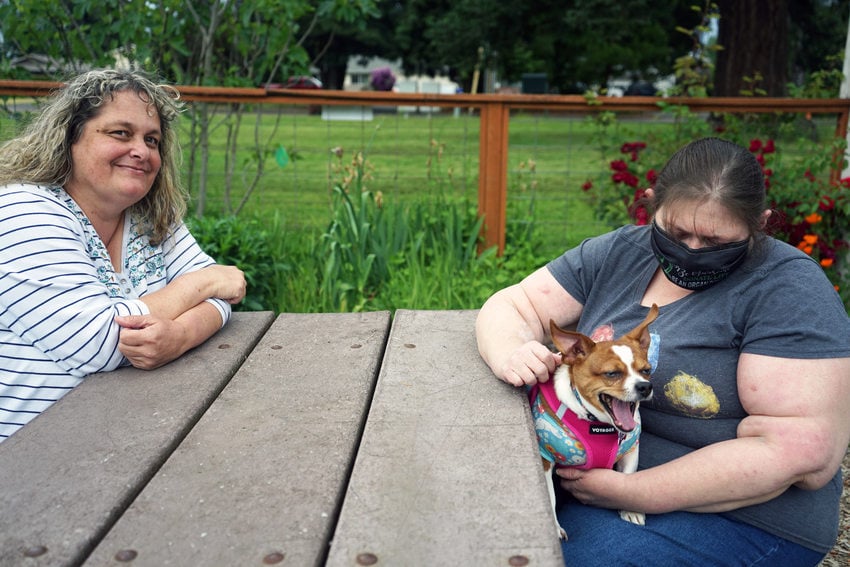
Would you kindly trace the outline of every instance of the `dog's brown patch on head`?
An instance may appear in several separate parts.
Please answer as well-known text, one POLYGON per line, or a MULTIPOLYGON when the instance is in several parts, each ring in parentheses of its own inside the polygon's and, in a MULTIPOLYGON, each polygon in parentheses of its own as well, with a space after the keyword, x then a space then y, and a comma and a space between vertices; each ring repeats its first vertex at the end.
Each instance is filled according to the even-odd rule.
POLYGON ((651 340, 648 327, 658 316, 658 306, 653 304, 644 320, 632 330, 616 340, 595 342, 590 338, 580 333, 563 329, 550 319, 550 332, 554 345, 562 355, 563 364, 571 366, 570 373, 573 385, 587 402, 596 410, 603 414, 606 410, 599 398, 604 395, 621 400, 628 400, 631 394, 623 389, 623 382, 632 369, 637 373, 649 378, 648 371, 650 367, 646 354, 651 340), (630 348, 634 357, 630 369, 612 349, 616 345, 622 345, 630 348))
POLYGON ((600 396, 605 395, 625 401, 629 396, 623 387, 624 380, 629 376, 630 370, 626 364, 611 349, 615 342, 607 341, 601 343, 597 343, 591 354, 577 367, 571 372, 572 383, 585 400, 593 406, 600 414, 606 411, 600 400, 600 396))

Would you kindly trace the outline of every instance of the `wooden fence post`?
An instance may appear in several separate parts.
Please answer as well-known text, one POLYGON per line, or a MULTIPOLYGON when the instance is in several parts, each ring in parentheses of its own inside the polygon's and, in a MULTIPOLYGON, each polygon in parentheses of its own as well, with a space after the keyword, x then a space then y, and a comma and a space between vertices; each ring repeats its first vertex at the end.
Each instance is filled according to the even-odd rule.
POLYGON ((497 246, 499 256, 504 252, 506 228, 507 174, 509 126, 509 106, 503 102, 489 100, 480 107, 479 179, 478 186, 478 213, 484 217, 483 238, 483 248, 497 246))

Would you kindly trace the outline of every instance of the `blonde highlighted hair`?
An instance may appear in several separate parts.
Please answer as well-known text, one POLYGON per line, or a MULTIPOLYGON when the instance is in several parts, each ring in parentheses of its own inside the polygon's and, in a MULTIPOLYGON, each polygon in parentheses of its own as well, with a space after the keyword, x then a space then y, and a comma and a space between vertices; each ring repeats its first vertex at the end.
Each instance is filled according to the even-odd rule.
POLYGON ((111 101, 117 92, 132 91, 155 110, 159 118, 162 135, 159 147, 162 162, 160 170, 148 194, 131 208, 149 228, 148 236, 153 244, 160 244, 186 213, 186 193, 180 181, 181 152, 176 129, 176 119, 184 108, 178 92, 174 87, 159 83, 141 72, 100 69, 86 72, 75 77, 54 93, 44 108, 22 134, 0 146, 0 185, 12 183, 31 183, 62 186, 69 180, 72 171, 71 146, 79 140, 85 124, 97 115, 105 104, 111 101))

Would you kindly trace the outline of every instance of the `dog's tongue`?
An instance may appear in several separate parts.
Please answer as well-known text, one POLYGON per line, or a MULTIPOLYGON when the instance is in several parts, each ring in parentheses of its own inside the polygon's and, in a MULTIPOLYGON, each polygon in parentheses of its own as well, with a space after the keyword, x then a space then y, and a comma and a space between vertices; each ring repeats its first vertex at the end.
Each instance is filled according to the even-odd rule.
POLYGON ((632 411, 632 407, 630 403, 615 399, 611 399, 611 407, 613 412, 613 416, 618 427, 623 431, 627 432, 631 431, 637 426, 632 411))

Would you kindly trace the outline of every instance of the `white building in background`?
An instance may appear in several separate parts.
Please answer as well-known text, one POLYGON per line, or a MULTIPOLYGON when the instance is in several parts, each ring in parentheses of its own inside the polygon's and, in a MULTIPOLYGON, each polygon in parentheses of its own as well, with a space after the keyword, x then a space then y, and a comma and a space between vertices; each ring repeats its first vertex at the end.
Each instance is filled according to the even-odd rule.
POLYGON ((459 85, 446 77, 438 76, 433 77, 421 75, 405 76, 399 60, 392 61, 377 57, 366 57, 354 56, 349 59, 343 86, 343 90, 359 90, 370 89, 370 79, 372 71, 383 68, 389 68, 397 78, 394 89, 398 92, 446 94, 456 94, 459 85))
MULTIPOLYGON (((393 90, 402 93, 457 94, 459 88, 458 84, 445 77, 439 76, 405 75, 399 60, 392 61, 377 57, 364 57, 354 56, 349 59, 343 86, 343 90, 371 90, 370 80, 372 71, 383 68, 389 68, 396 77, 396 81, 393 90)), ((396 111, 406 114, 420 112, 418 113, 439 112, 441 107, 413 107, 399 106, 396 111)))

